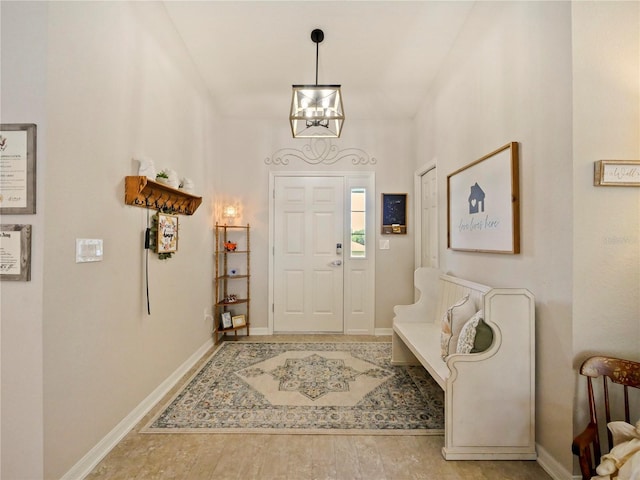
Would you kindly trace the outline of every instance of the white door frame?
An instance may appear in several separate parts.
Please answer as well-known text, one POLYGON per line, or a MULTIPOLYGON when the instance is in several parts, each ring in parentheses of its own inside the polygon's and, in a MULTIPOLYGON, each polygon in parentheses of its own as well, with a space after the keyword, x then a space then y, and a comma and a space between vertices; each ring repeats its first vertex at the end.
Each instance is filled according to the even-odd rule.
MULTIPOLYGON (((415 171, 414 178, 414 197, 416 200, 414 203, 414 222, 415 226, 414 233, 414 269, 421 266, 422 231, 422 183, 421 185, 422 176, 431 170, 436 169, 436 178, 437 176, 436 162, 435 159, 430 162, 425 164, 415 171)), ((438 254, 436 258, 437 265, 434 266, 439 268, 439 245, 434 245, 438 254)), ((439 219, 436 223, 436 228, 439 223, 439 219)), ((438 234, 435 238, 439 238, 438 234)))
POLYGON ((269 172, 269 243, 268 332, 273 335, 274 330, 274 284, 273 277, 274 273, 275 203, 274 198, 276 177, 323 177, 338 176, 344 178, 344 206, 345 210, 344 221, 343 257, 344 287, 344 334, 374 335, 375 331, 375 207, 376 194, 375 189, 375 172, 320 172, 316 171, 284 172, 269 172), (366 220, 367 255, 365 259, 356 258, 350 258, 348 245, 350 245, 350 213, 351 206, 349 193, 351 188, 363 187, 367 189, 366 220))

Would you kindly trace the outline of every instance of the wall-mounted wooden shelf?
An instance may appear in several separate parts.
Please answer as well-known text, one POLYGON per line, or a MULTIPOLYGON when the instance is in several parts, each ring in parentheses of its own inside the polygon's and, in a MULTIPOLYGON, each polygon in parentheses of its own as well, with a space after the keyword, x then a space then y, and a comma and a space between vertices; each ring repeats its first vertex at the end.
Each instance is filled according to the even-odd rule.
POLYGON ((180 189, 173 188, 151 180, 144 176, 125 176, 125 204, 146 208, 161 209, 170 209, 175 213, 191 215, 195 212, 202 202, 202 197, 192 195, 180 189))

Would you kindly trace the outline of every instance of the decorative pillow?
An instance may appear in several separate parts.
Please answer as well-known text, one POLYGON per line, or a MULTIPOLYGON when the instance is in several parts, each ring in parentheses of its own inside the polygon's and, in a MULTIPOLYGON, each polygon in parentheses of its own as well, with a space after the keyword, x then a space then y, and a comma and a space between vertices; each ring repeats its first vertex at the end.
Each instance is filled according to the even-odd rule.
POLYGON ((621 443, 633 439, 640 439, 640 419, 634 426, 624 421, 613 421, 608 423, 607 426, 612 435, 613 446, 616 446, 621 443))
POLYGON ((457 345, 458 339, 463 326, 471 316, 475 314, 475 306, 467 294, 448 309, 442 320, 441 347, 441 355, 443 359, 451 353, 455 353, 455 349, 457 345))
POLYGON ((448 349, 452 334, 451 333, 451 327, 449 321, 449 316, 446 311, 441 321, 441 337, 440 341, 441 347, 441 356, 443 360, 445 359, 448 354, 448 349))
POLYGON ((449 343, 451 340, 451 324, 449 321, 449 309, 444 314, 441 321, 440 326, 441 330, 440 335, 440 355, 443 360, 449 355, 449 343))
POLYGON ((478 353, 483 352, 489 348, 493 342, 493 330, 485 323, 482 317, 477 324, 475 338, 473 347, 470 353, 478 353))
POLYGON ((456 353, 467 354, 471 352, 474 347, 476 336, 477 326, 483 316, 483 310, 479 310, 465 323, 460 333, 456 349, 456 353))
POLYGON ((465 301, 461 303, 460 302, 450 308, 449 311, 451 330, 452 335, 449 344, 448 353, 450 354, 455 353, 461 330, 465 324, 476 312, 476 308, 473 300, 467 295, 464 297, 465 301))
POLYGON ((635 427, 625 422, 609 422, 608 427, 612 433, 614 445, 610 452, 602 456, 600 464, 596 468, 597 477, 592 477, 592 479, 606 479, 615 478, 619 480, 630 480, 639 478, 640 472, 640 420, 636 423, 635 427))

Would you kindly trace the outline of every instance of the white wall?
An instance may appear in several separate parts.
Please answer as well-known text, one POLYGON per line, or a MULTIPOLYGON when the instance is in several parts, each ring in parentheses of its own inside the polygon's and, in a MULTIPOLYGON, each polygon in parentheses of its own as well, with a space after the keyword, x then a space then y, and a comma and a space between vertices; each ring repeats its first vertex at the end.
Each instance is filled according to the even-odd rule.
POLYGON ((640 5, 636 2, 603 3, 587 2, 573 5, 574 26, 573 37, 574 61, 574 166, 575 186, 574 197, 575 227, 574 236, 576 264, 574 269, 576 302, 574 312, 574 347, 577 361, 605 347, 612 353, 628 358, 640 359, 640 189, 629 187, 593 187, 593 163, 600 159, 640 160, 640 5))
POLYGON ((46 209, 44 177, 47 171, 46 62, 47 4, 43 2, 0 2, 1 22, 1 119, 2 123, 37 123, 37 162, 36 215, 6 215, 1 218, 3 224, 32 224, 31 282, 0 282, 1 371, 1 462, 0 477, 8 479, 34 479, 43 477, 43 405, 42 401, 43 389, 43 307, 42 302, 44 274, 43 270, 44 222, 46 209))
POLYGON ((38 198, 43 212, 34 217, 34 281, 28 284, 3 285, 2 388, 3 478, 59 478, 195 351, 210 339, 211 324, 203 316, 211 308, 212 186, 204 179, 215 178, 215 120, 209 99, 161 5, 153 3, 95 2, 64 2, 3 4, 3 100, 20 93, 3 105, 3 121, 38 123, 41 144, 47 147, 39 152, 38 184, 46 193, 38 198), (124 176, 137 173, 136 155, 151 157, 159 168, 168 166, 195 180, 196 188, 205 200, 194 216, 180 216, 179 251, 172 260, 162 261, 151 255, 150 266, 151 316, 146 313, 143 277, 143 234, 147 219, 147 210, 124 205, 124 176), (104 238, 104 259, 101 263, 75 264, 75 238, 104 238), (4 68, 8 58, 21 68, 4 68))
POLYGON ((418 120, 418 145, 416 167, 434 159, 437 163, 440 212, 440 266, 445 271, 490 285, 526 287, 536 296, 537 410, 537 443, 568 473, 571 467, 572 411, 573 406, 572 337, 572 188, 571 7, 569 2, 479 2, 474 7, 433 91, 426 100, 418 120), (520 143, 520 187, 521 253, 517 255, 486 254, 448 251, 446 247, 446 175, 511 141, 520 143))
MULTIPOLYGON (((600 159, 640 160, 640 4, 636 2, 575 2, 573 6, 573 79, 574 217, 574 297, 573 334, 574 366, 577 370, 585 358, 595 353, 640 360, 640 187, 593 187, 593 163, 600 159)), ((586 407, 586 387, 583 379, 577 379, 577 392, 575 426, 576 434, 586 426, 588 411, 586 407)))
MULTIPOLYGON (((256 119, 251 123, 241 120, 226 119, 222 128, 220 157, 223 161, 219 197, 242 202, 244 215, 240 222, 251 224, 252 324, 253 329, 268 328, 268 275, 269 215, 268 180, 270 171, 322 172, 331 171, 376 171, 376 238, 371 240, 370 246, 376 253, 376 307, 375 329, 390 329, 394 305, 413 302, 413 226, 410 214, 412 210, 413 130, 411 121, 397 119, 389 124, 351 117, 347 118, 341 138, 332 140, 332 144, 341 150, 352 148, 362 149, 378 162, 373 165, 353 165, 349 158, 330 165, 311 165, 301 160, 293 160, 287 165, 267 165, 263 160, 273 157, 278 150, 286 148, 300 149, 309 144, 308 139, 292 139, 287 118, 283 117, 256 119), (390 250, 378 250, 378 240, 384 237, 380 233, 380 195, 384 193, 409 193, 409 231, 408 235, 384 236, 390 240, 390 250), (393 290, 387 287, 394 284, 393 290)), ((281 101, 286 108, 291 99, 285 95, 281 101)), ((345 92, 345 104, 349 98, 345 92)))

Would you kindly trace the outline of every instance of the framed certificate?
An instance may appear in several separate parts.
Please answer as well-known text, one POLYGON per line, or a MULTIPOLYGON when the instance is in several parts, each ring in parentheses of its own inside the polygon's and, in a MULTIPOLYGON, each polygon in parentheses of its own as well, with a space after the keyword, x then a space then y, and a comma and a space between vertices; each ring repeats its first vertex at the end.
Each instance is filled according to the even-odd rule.
POLYGON ((0 214, 36 214, 36 124, 0 124, 0 214))
POLYGON ((31 225, 3 225, 0 225, 0 280, 5 281, 31 281, 31 225))

